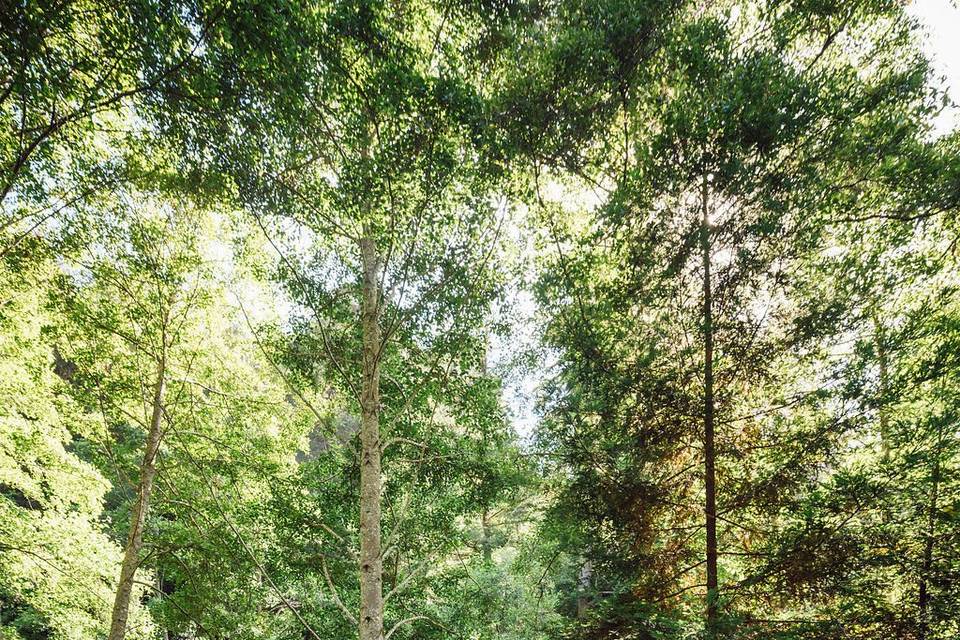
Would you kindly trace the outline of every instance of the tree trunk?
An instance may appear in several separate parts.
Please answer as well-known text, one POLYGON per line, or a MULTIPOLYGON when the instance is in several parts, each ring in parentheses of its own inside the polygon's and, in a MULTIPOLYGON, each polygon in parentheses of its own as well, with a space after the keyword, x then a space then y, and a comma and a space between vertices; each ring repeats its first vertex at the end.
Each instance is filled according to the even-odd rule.
MULTIPOLYGON (((490 521, 489 506, 485 502, 481 517, 482 537, 481 545, 483 562, 487 565, 492 564, 492 529, 490 521)), ((480 450, 481 458, 486 464, 487 458, 487 448, 489 435, 487 429, 486 422, 484 422, 482 428, 480 450)), ((480 367, 482 376, 486 378, 488 374, 487 358, 488 354, 488 336, 485 336, 484 345, 480 367)))
POLYGON ((589 596, 591 588, 593 573, 593 565, 591 559, 585 559, 581 566, 578 579, 579 593, 577 600, 577 619, 583 619, 586 615, 590 606, 590 600, 589 596))
POLYGON ((379 257, 375 242, 369 235, 359 241, 363 265, 362 302, 362 333, 363 351, 361 401, 362 416, 360 437, 361 443, 360 498, 360 602, 359 640, 383 640, 383 604, 381 541, 381 449, 379 419, 379 386, 381 337, 380 322, 379 257))
MULTIPOLYGON (((888 464, 890 459, 890 433, 888 404, 889 400, 889 371, 886 341, 884 328, 876 312, 873 316, 874 328, 874 340, 879 372, 879 391, 878 414, 882 456, 881 460, 884 465, 888 464)), ((884 500, 881 511, 881 519, 884 524, 889 524, 893 518, 890 503, 884 500)))
POLYGON ((161 357, 158 367, 157 380, 155 384, 151 418, 148 431, 143 460, 140 469, 137 497, 131 516, 131 526, 121 566, 121 572, 113 609, 108 640, 123 640, 126 630, 130 601, 134 578, 139 564, 139 555, 143 545, 143 531, 148 513, 150 497, 156 473, 156 458, 162 434, 163 401, 165 386, 165 358, 161 357))
POLYGON ((718 612, 717 604, 718 592, 715 465, 714 428, 713 349, 712 289, 711 285, 710 226, 708 200, 708 179, 705 173, 702 179, 702 206, 701 245, 703 260, 703 323, 704 345, 704 447, 705 481, 706 546, 707 610, 707 635, 710 639, 716 636, 718 612))
POLYGON ((481 543, 482 555, 484 563, 488 565, 492 563, 492 532, 489 517, 489 513, 487 508, 484 508, 481 519, 482 531, 482 539, 481 543))
POLYGON ((931 477, 931 486, 927 514, 927 524, 918 593, 918 640, 925 640, 929 632, 929 607, 930 597, 928 584, 932 567, 936 528, 936 516, 941 469, 940 460, 940 453, 942 438, 942 426, 940 428, 931 477))
POLYGON ((887 462, 890 456, 889 429, 889 413, 887 408, 889 389, 889 378, 887 354, 884 330, 878 317, 874 315, 875 341, 879 371, 879 382, 880 400, 878 410, 883 461, 887 462))

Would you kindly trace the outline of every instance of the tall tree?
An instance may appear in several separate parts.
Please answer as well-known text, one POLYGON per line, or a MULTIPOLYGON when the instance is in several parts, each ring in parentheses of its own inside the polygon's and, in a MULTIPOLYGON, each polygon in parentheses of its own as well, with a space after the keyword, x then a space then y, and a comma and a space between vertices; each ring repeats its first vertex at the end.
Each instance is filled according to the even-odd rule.
MULTIPOLYGON (((97 443, 116 453, 112 459, 99 459, 123 496, 117 517, 126 518, 124 556, 114 599, 110 638, 127 638, 131 597, 146 556, 163 556, 143 551, 161 546, 153 523, 185 517, 179 493, 192 482, 203 490, 193 492, 191 517, 202 508, 244 546, 246 539, 235 529, 228 511, 219 504, 215 478, 228 471, 250 486, 242 467, 225 461, 227 451, 211 462, 205 449, 210 441, 226 448, 245 438, 261 449, 249 455, 246 465, 266 464, 285 448, 292 460, 297 429, 302 426, 302 404, 269 402, 280 389, 267 372, 253 385, 244 379, 256 365, 237 309, 225 308, 227 277, 219 269, 237 270, 241 267, 231 260, 231 247, 213 235, 226 231, 227 216, 197 208, 188 201, 127 194, 122 197, 102 199, 97 232, 72 264, 75 272, 68 282, 68 311, 75 327, 70 340, 59 347, 76 371, 73 387, 80 401, 101 414, 113 439, 97 443), (161 470, 161 458, 183 468, 174 476, 161 470), (287 423, 279 430, 270 425, 279 418, 287 423), (151 517, 159 491, 160 513, 151 517), (252 426, 257 419, 265 424, 259 429, 252 426)), ((243 558, 246 565, 257 558, 243 558)))
MULTIPOLYGON (((401 617, 385 630, 384 555, 391 550, 383 546, 384 456, 388 450, 424 446, 401 430, 411 409, 436 413, 445 379, 476 367, 479 324, 494 294, 502 219, 490 197, 490 181, 497 173, 479 153, 491 133, 485 125, 486 101, 513 7, 510 3, 463 5, 363 1, 327 5, 276 1, 252 23, 248 6, 227 8, 222 24, 205 39, 204 65, 172 93, 184 117, 171 120, 167 132, 204 153, 195 159, 236 182, 240 197, 277 248, 291 294, 314 319, 309 331, 319 338, 314 359, 339 378, 337 388, 356 404, 359 415, 359 612, 343 612, 356 623, 362 640, 380 640, 420 616, 401 617), (405 359, 415 373, 390 372, 400 381, 388 398, 382 388, 387 360, 398 364, 405 359), (306 240, 306 256, 289 248, 285 234, 296 229, 306 240), (389 431, 384 427, 384 411, 391 412, 389 431)), ((404 589, 410 580, 400 580, 393 589, 404 589)))
MULTIPOLYGON (((30 238, 5 255, 1 266, 4 301, 0 315, 0 393, 3 409, 0 413, 0 532, 0 631, 5 637, 70 639, 105 635, 109 625, 111 585, 120 567, 122 552, 102 528, 101 521, 109 481, 85 456, 83 442, 99 437, 103 428, 98 416, 72 397, 67 388, 75 380, 76 368, 56 350, 57 337, 63 335, 63 318, 57 301, 57 267, 49 255, 50 247, 30 238)), ((136 637, 146 637, 153 629, 145 608, 139 604, 140 588, 129 614, 137 629, 136 637)))
POLYGON ((88 343, 96 352, 77 355, 87 374, 94 381, 105 413, 125 415, 144 430, 141 461, 136 467, 129 526, 113 609, 109 640, 120 640, 126 636, 132 589, 142 560, 144 536, 157 473, 157 461, 166 421, 172 417, 174 401, 169 396, 170 379, 175 366, 189 370, 189 355, 176 354, 187 344, 184 332, 196 312, 201 276, 196 271, 202 260, 193 241, 196 228, 177 219, 180 214, 166 212, 158 205, 153 212, 139 211, 111 225, 101 225, 100 254, 91 245, 86 266, 93 286, 74 298, 79 324, 92 327, 95 340, 88 343), (143 407, 142 416, 137 416, 137 404, 143 407))
POLYGON ((952 166, 937 145, 923 142, 925 118, 933 109, 926 86, 927 65, 915 48, 912 22, 888 3, 861 4, 849 11, 759 3, 743 3, 682 16, 650 72, 651 81, 609 126, 605 145, 576 145, 538 181, 538 201, 544 221, 544 246, 554 249, 541 283, 541 299, 552 311, 547 341, 561 352, 561 373, 549 386, 543 442, 559 454, 574 474, 557 508, 623 524, 602 532, 588 547, 610 549, 596 558, 615 584, 626 575, 638 583, 631 589, 611 584, 613 606, 598 611, 600 629, 617 625, 610 617, 628 616, 627 604, 639 601, 640 615, 654 622, 658 609, 693 589, 706 589, 708 635, 721 634, 750 610, 734 608, 746 593, 766 593, 761 587, 813 541, 779 550, 768 563, 757 541, 778 537, 778 512, 810 488, 809 474, 842 446, 846 418, 827 418, 820 379, 835 326, 804 308, 803 266, 824 248, 828 224, 871 214, 858 179, 875 172, 895 207, 929 213, 953 206, 952 189, 936 180, 941 205, 921 204, 909 187, 911 171, 896 162, 901 155, 916 154, 932 167, 952 166), (550 201, 546 181, 580 182, 580 201, 600 201, 592 217, 580 222, 584 210, 550 201), (862 70, 863 51, 890 64, 873 74, 862 70), (705 519, 692 523, 694 501, 703 500, 705 519), (826 25, 822 41, 812 40, 813 24, 826 25), (691 578, 705 566, 705 583, 691 578))
POLYGON ((709 184, 713 174, 703 173, 701 190, 702 212, 700 228, 703 268, 703 318, 702 325, 704 374, 703 378, 704 430, 704 470, 706 559, 707 619, 708 636, 716 636, 718 615, 717 606, 718 591, 717 546, 716 523, 717 519, 715 430, 714 417, 713 341, 713 304, 711 274, 711 258, 709 192, 709 184))

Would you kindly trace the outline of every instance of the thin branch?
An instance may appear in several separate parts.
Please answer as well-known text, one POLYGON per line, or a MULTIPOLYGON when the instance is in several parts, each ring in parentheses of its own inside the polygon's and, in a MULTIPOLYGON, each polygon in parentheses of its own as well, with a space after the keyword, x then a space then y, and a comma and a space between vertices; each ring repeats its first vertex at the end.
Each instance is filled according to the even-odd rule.
POLYGON ((357 626, 359 621, 356 618, 345 605, 339 596, 330 574, 326 563, 325 556, 321 555, 321 563, 324 576, 334 602, 343 614, 352 625, 357 626))
POLYGON ((423 570, 430 566, 432 558, 428 558, 417 567, 411 571, 392 589, 384 596, 383 601, 385 605, 391 598, 404 589, 416 577, 423 572, 423 570))
POLYGON ((426 616, 420 615, 416 615, 404 619, 395 624, 387 633, 384 638, 384 640, 389 640, 391 637, 402 625, 411 623, 417 620, 426 620, 430 619, 426 616))
POLYGON ((322 640, 302 616, 298 610, 282 592, 248 544, 242 534, 227 515, 215 490, 202 466, 186 447, 180 446, 187 458, 194 464, 205 484, 212 498, 217 509, 224 521, 239 541, 245 552, 257 568, 260 573, 283 604, 295 617, 308 634, 315 640, 322 640))

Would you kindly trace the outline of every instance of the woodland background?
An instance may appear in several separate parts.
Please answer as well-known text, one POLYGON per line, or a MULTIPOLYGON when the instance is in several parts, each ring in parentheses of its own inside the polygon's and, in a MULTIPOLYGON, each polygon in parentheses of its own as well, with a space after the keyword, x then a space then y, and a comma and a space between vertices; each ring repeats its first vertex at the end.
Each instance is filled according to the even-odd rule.
POLYGON ((0 0, 0 637, 4 640, 240 639, 491 640, 734 638, 951 640, 960 636, 960 130, 933 126, 951 100, 923 48, 923 27, 900 0, 124 0, 0 0), (518 435, 517 380, 534 384, 535 424, 518 435))

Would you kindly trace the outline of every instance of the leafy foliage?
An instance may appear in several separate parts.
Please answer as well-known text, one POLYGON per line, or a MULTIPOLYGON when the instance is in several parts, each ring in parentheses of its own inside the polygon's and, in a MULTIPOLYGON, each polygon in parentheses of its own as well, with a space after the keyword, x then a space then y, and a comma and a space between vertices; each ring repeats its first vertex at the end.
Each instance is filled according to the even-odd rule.
POLYGON ((960 202, 960 134, 932 130, 932 118, 948 103, 921 48, 922 31, 900 2, 564 0, 133 1, 7 2, 0 54, 0 639, 131 638, 370 639, 727 638, 947 640, 960 634, 960 437, 960 306, 956 251, 960 202), (531 434, 518 435, 517 362, 526 363, 539 410, 531 434))

